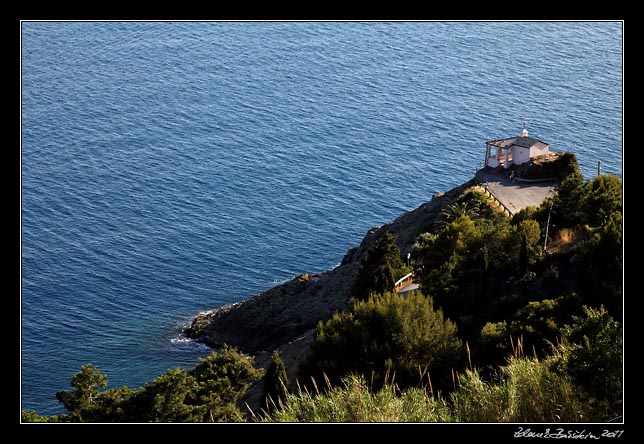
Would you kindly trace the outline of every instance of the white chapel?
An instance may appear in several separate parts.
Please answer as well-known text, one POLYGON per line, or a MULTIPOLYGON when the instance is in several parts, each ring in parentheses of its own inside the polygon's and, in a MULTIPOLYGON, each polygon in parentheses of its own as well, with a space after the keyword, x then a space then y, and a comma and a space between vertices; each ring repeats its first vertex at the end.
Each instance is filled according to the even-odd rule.
POLYGON ((518 165, 526 162, 535 157, 549 154, 549 146, 544 142, 529 136, 524 123, 522 131, 520 136, 502 139, 487 141, 486 146, 485 166, 496 168, 501 166, 506 169, 513 165, 518 165))

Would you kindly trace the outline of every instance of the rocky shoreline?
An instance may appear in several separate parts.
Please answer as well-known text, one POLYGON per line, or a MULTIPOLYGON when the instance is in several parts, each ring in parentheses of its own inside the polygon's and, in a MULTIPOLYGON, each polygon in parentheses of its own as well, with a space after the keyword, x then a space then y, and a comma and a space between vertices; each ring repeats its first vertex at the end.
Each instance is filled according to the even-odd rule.
MULTIPOLYGON (((188 337, 216 349, 226 344, 237 347, 241 352, 254 356, 256 366, 266 369, 269 365, 272 351, 278 349, 290 382, 296 381, 299 366, 306 356, 313 341, 318 322, 327 319, 335 312, 344 310, 349 304, 352 288, 362 261, 374 241, 387 232, 394 234, 403 257, 412 249, 415 238, 421 228, 433 222, 443 208, 449 205, 476 182, 472 179, 444 193, 438 193, 414 210, 404 213, 392 222, 369 230, 358 247, 353 247, 348 250, 339 266, 330 271, 314 274, 303 274, 245 300, 199 314, 184 332, 188 337)), ((239 408, 251 417, 260 412, 263 387, 263 380, 258 380, 239 401, 239 408)))
POLYGON ((270 353, 277 348, 285 364, 289 378, 295 377, 299 363, 305 355, 312 340, 318 321, 328 319, 334 312, 344 310, 349 304, 351 290, 359 269, 361 261, 366 255, 373 241, 388 231, 395 234, 403 257, 412 249, 415 236, 421 227, 433 222, 443 208, 450 204, 469 187, 475 183, 473 179, 444 193, 436 193, 430 201, 420 205, 417 209, 404 213, 392 222, 369 230, 359 247, 350 248, 339 266, 332 270, 315 274, 303 274, 245 300, 203 313, 197 316, 185 332, 188 337, 216 348, 226 344, 236 347, 245 353, 255 356, 257 364, 264 367, 268 365, 270 353))

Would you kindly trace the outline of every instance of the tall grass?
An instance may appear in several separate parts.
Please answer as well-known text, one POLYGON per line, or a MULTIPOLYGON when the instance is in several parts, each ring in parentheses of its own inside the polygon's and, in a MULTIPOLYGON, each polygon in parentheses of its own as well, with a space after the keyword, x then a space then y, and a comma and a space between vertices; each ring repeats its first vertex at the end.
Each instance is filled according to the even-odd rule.
POLYGON ((398 393, 395 384, 388 383, 380 390, 374 393, 370 389, 364 377, 357 375, 351 375, 343 379, 343 386, 331 388, 323 395, 313 394, 306 390, 300 389, 298 394, 290 394, 284 404, 270 416, 264 416, 261 421, 290 422, 446 422, 453 420, 448 405, 444 400, 431 397, 425 390, 417 388, 409 389, 402 393, 398 393))
POLYGON ((291 422, 522 422, 588 422, 588 416, 574 386, 568 378, 552 371, 550 359, 540 360, 535 357, 524 357, 519 343, 514 349, 514 356, 508 357, 508 364, 500 368, 494 381, 484 381, 477 370, 471 367, 463 373, 455 375, 455 389, 447 399, 433 393, 429 376, 425 375, 428 382, 424 388, 411 388, 401 392, 391 377, 380 391, 372 391, 363 376, 351 375, 343 379, 343 385, 334 387, 326 379, 328 390, 321 395, 315 384, 315 394, 300 388, 297 394, 289 394, 285 403, 272 413, 256 419, 264 421, 291 422))
POLYGON ((451 394, 454 415, 457 421, 468 422, 578 422, 587 420, 585 410, 571 382, 566 378, 553 372, 547 360, 541 361, 537 358, 511 357, 508 365, 502 368, 500 373, 501 381, 495 384, 482 381, 476 370, 467 370, 459 379, 458 389, 451 394))

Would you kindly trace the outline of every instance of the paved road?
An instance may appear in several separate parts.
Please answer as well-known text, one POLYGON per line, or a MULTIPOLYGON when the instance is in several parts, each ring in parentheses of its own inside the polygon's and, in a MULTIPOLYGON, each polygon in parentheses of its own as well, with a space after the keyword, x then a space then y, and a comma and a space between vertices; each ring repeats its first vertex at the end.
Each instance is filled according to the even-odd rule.
POLYGON ((485 168, 478 171, 477 176, 482 183, 487 185, 488 190, 513 214, 528 206, 539 206, 548 195, 554 191, 557 182, 525 183, 514 182, 507 178, 503 172, 496 174, 491 169, 485 168))

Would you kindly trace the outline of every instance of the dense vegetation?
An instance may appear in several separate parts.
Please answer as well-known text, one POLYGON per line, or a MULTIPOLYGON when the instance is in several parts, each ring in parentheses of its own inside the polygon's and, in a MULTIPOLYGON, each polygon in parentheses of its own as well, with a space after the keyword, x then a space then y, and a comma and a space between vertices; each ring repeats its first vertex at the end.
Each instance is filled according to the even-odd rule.
POLYGON ((23 412, 22 417, 23 421, 36 422, 46 421, 51 422, 227 422, 244 420, 244 416, 237 406, 237 400, 247 389, 251 383, 261 377, 262 372, 253 366, 253 359, 243 355, 231 348, 225 347, 218 353, 213 352, 199 364, 189 371, 178 369, 172 370, 137 389, 131 389, 127 387, 107 389, 107 379, 97 367, 91 364, 82 367, 79 373, 72 377, 71 390, 59 392, 55 395, 69 413, 59 416, 43 417, 34 412, 23 412))
MULTIPOLYGON (((563 179, 556 194, 537 208, 529 207, 510 218, 496 209, 483 189, 473 187, 443 209, 435 222, 419 229, 412 252, 412 267, 421 291, 402 296, 395 293, 394 282, 411 270, 403 263, 395 236, 387 232, 374 241, 358 273, 349 308, 318 324, 313 344, 299 369, 298 380, 289 385, 283 363, 276 350, 264 377, 261 406, 253 419, 265 421, 352 421, 601 422, 620 416, 622 409, 622 181, 615 176, 603 175, 584 182, 573 154, 567 153, 557 159, 563 179)), ((55 395, 69 413, 58 417, 42 417, 34 412, 23 412, 23 421, 236 421, 246 419, 236 404, 248 387, 263 376, 253 365, 253 360, 226 346, 189 371, 173 370, 138 389, 106 389, 107 378, 91 363, 72 378, 71 389, 55 395)))
MULTIPOLYGON (((435 222, 419 230, 413 250, 413 267, 422 292, 404 297, 391 294, 393 272, 402 268, 400 253, 390 232, 375 241, 361 267, 354 291, 354 299, 349 309, 319 324, 313 346, 299 373, 305 391, 289 397, 289 407, 273 419, 292 418, 299 407, 355 395, 367 380, 371 396, 391 389, 386 379, 395 373, 395 387, 413 397, 419 387, 429 387, 437 400, 449 406, 452 420, 503 421, 605 420, 621 415, 622 348, 621 335, 622 303, 622 180, 607 174, 584 182, 573 154, 565 152, 551 165, 539 165, 540 170, 563 178, 557 193, 538 208, 528 207, 511 218, 494 207, 484 190, 475 186, 444 208, 435 222), (570 407, 566 414, 549 412, 549 399, 556 399, 570 407), (328 400, 310 396, 320 387, 310 379, 329 382, 321 388, 328 400), (535 402, 531 408, 505 414, 521 403, 535 402), (516 355, 518 348, 529 351, 530 358, 516 355), (495 412, 483 411, 487 401, 494 405, 495 412)), ((445 417, 443 409, 433 420, 445 417)))
POLYGON ((455 324, 444 318, 441 310, 434 310, 431 298, 418 293, 403 296, 388 292, 381 295, 373 295, 366 301, 354 300, 350 309, 334 315, 328 320, 319 324, 315 340, 308 358, 301 368, 300 379, 306 382, 312 377, 321 381, 324 375, 333 383, 339 382, 341 377, 349 373, 358 373, 369 379, 376 386, 383 385, 388 375, 395 375, 398 382, 405 385, 414 385, 425 372, 442 376, 433 382, 441 387, 451 383, 451 369, 460 366, 465 360, 464 348, 458 338, 455 324))
POLYGON ((325 390, 320 390, 316 384, 313 390, 306 387, 288 395, 285 406, 260 419, 264 421, 293 422, 299 421, 328 422, 346 421, 353 422, 423 422, 598 422, 613 418, 617 411, 609 400, 617 400, 621 394, 621 332, 618 326, 603 309, 586 309, 584 316, 576 318, 560 343, 552 348, 551 355, 544 359, 525 357, 520 339, 505 364, 497 369, 493 378, 484 378, 479 370, 470 367, 455 375, 455 389, 446 396, 434 390, 427 374, 418 386, 403 388, 390 377, 381 388, 376 390, 362 375, 350 374, 342 378, 342 384, 333 385, 327 380, 325 390))
POLYGON ((366 257, 362 262, 355 282, 352 291, 353 298, 364 300, 373 294, 382 294, 393 291, 396 281, 406 275, 410 270, 402 261, 400 255, 400 251, 396 243, 396 239, 394 235, 390 233, 386 233, 375 240, 366 257))
POLYGON ((513 165, 510 167, 514 172, 516 177, 528 179, 548 179, 552 178, 563 179, 576 169, 577 163, 576 158, 573 153, 569 152, 563 153, 552 153, 544 158, 538 157, 520 165, 513 165), (552 160, 553 155, 557 156, 552 160))

